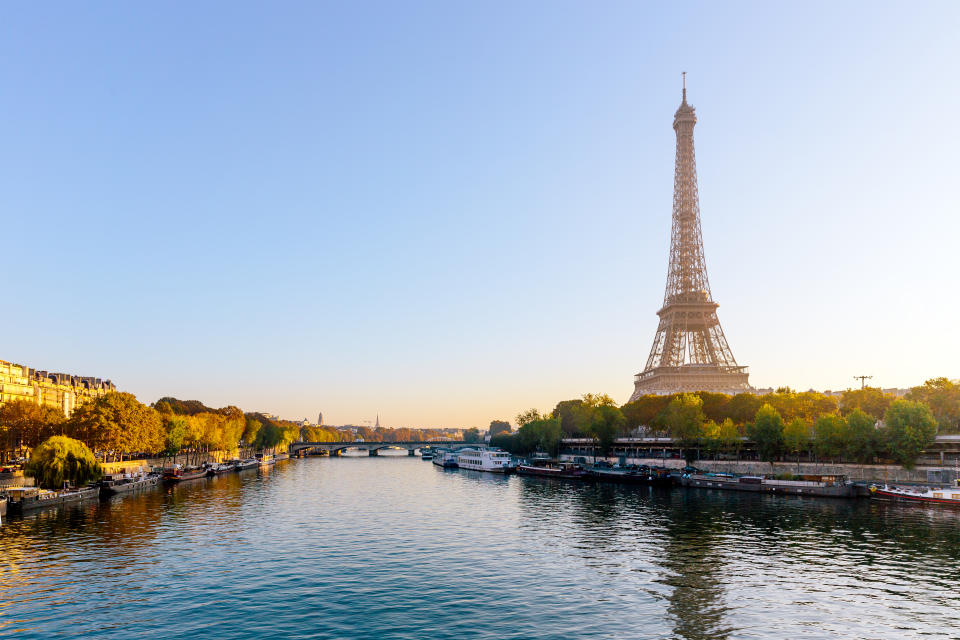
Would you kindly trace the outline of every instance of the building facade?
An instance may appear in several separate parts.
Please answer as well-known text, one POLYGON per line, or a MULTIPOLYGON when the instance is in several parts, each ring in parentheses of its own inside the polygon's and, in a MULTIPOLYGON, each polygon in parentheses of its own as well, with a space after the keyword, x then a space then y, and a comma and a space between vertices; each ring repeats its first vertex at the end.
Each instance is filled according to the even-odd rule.
POLYGON ((17 400, 27 400, 37 404, 60 408, 66 416, 70 415, 76 407, 116 389, 110 380, 37 370, 21 365, 0 360, 0 405, 17 400))

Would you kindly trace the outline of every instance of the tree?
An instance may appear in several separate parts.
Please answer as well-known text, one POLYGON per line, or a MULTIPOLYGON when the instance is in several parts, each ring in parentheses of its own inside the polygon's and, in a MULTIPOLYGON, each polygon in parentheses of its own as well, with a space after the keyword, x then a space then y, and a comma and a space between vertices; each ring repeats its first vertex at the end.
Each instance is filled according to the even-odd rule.
POLYGON ((784 446, 785 450, 795 455, 799 470, 799 460, 800 454, 810 446, 812 433, 811 426, 798 416, 785 425, 783 433, 784 446))
POLYGON ((753 422, 747 429, 748 436, 755 442, 760 459, 772 463, 780 454, 783 449, 784 439, 784 422, 778 411, 768 404, 764 404, 757 412, 753 422))
POLYGON ((704 391, 699 391, 694 394, 702 400, 702 411, 706 418, 720 424, 726 416, 725 408, 732 396, 721 393, 716 393, 704 391))
POLYGON ((618 407, 608 404, 603 404, 595 407, 592 413, 589 434, 594 440, 602 455, 606 456, 617 436, 625 424, 625 418, 618 407))
POLYGON ((159 414, 152 408, 140 403, 133 394, 122 392, 110 392, 77 408, 65 426, 70 436, 82 441, 94 451, 108 452, 120 460, 126 452, 139 452, 156 453, 162 451, 166 444, 166 434, 159 414))
POLYGON ((687 462, 691 463, 694 459, 694 449, 702 436, 705 417, 702 410, 703 400, 697 395, 684 393, 676 396, 671 400, 659 421, 666 429, 668 434, 680 447, 687 462))
POLYGON ((583 404, 583 399, 575 399, 571 400, 565 400, 558 403, 552 413, 553 416, 559 418, 561 422, 561 427, 564 434, 570 437, 581 435, 586 425, 582 424, 581 418, 582 414, 581 408, 583 404))
POLYGON ((858 409, 877 420, 881 419, 894 398, 892 394, 885 394, 881 389, 874 387, 867 387, 860 389, 848 389, 842 393, 839 406, 843 415, 847 415, 858 409))
POLYGON ((481 441, 480 432, 478 428, 470 428, 463 431, 463 438, 465 442, 470 443, 476 443, 481 441))
POLYGON ((164 421, 165 433, 166 431, 164 451, 163 452, 165 456, 173 456, 180 452, 184 445, 186 440, 188 429, 187 421, 184 417, 170 414, 164 421))
POLYGON ((928 380, 921 386, 913 388, 905 395, 908 400, 922 402, 928 406, 938 424, 939 432, 944 433, 956 433, 960 427, 960 382, 954 382, 945 377, 940 377, 928 380))
POLYGON ((24 470, 27 476, 34 477, 40 486, 49 489, 59 489, 66 483, 76 486, 84 485, 99 478, 103 473, 94 455, 86 445, 79 441, 65 436, 54 436, 41 443, 34 451, 24 470))
POLYGON ((814 424, 814 448, 818 457, 833 459, 841 455, 845 448, 846 423, 841 416, 825 414, 818 417, 814 424))
POLYGON ((893 458, 906 469, 912 468, 921 452, 933 443, 937 430, 937 422, 929 408, 924 403, 901 399, 897 399, 891 403, 884 416, 884 431, 883 435, 886 447, 893 458))
POLYGON ((40 404, 24 399, 9 401, 0 407, 0 440, 3 451, 4 460, 8 451, 15 451, 24 447, 32 449, 48 438, 61 432, 61 427, 65 417, 59 408, 40 404))
POLYGON ((537 409, 531 408, 517 415, 516 420, 518 427, 519 427, 531 422, 542 419, 543 417, 537 409))
POLYGON ((658 430, 662 428, 657 421, 657 417, 662 413, 671 400, 671 396, 653 395, 647 395, 639 398, 635 401, 624 405, 621 410, 625 418, 626 428, 631 429, 639 427, 646 427, 651 430, 658 430))
POLYGON ((854 408, 846 417, 847 432, 844 455, 849 459, 857 461, 862 464, 871 462, 877 454, 880 442, 879 434, 876 428, 876 421, 873 416, 858 408, 854 408))
POLYGON ((763 402, 758 396, 747 393, 741 393, 733 396, 726 404, 724 410, 726 414, 735 424, 745 425, 754 419, 754 417, 763 404, 763 402))
POLYGON ((489 433, 491 438, 496 435, 500 433, 507 433, 509 434, 512 430, 509 422, 501 420, 493 420, 490 424, 489 429, 489 433))

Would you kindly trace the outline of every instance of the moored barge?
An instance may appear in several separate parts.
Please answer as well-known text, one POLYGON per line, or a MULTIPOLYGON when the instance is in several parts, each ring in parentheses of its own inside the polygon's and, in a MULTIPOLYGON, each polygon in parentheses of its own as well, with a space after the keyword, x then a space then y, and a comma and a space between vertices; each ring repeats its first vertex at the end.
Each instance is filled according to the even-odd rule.
POLYGON ((50 491, 32 487, 15 487, 7 489, 7 508, 10 513, 21 514, 42 508, 53 507, 78 502, 94 500, 98 499, 100 490, 97 486, 68 489, 58 491, 50 491))
POLYGON ((204 468, 191 467, 185 468, 179 465, 174 465, 176 466, 164 469, 162 478, 164 483, 177 483, 185 481, 200 479, 207 477, 207 470, 204 468))
POLYGON ((764 476, 739 475, 719 473, 694 473, 682 475, 680 481, 683 486, 691 487, 764 493, 842 498, 855 497, 856 486, 848 481, 845 475, 803 475, 788 479, 769 478, 764 476))
POLYGON ((160 483, 161 475, 153 473, 145 475, 133 477, 125 477, 121 474, 108 475, 103 478, 98 484, 101 497, 110 497, 114 495, 132 493, 157 486, 160 483))
POLYGON ((517 464, 516 471, 518 475, 580 480, 589 479, 589 472, 584 469, 581 465, 575 463, 559 461, 535 459, 526 464, 517 464))

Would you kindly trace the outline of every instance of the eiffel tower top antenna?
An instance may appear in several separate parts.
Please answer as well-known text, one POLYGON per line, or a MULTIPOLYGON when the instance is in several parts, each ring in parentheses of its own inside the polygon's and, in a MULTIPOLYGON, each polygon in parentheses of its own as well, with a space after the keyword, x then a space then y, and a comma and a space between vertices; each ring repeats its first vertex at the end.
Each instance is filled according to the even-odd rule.
POLYGON ((685 78, 686 74, 685 70, 682 74, 683 91, 682 96, 684 104, 686 101, 686 87, 685 78))

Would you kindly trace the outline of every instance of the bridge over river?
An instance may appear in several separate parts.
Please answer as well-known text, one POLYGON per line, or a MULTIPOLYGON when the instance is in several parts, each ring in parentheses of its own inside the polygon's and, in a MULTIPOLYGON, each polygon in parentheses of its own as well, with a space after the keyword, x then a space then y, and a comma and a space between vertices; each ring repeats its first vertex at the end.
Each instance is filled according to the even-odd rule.
POLYGON ((287 448, 291 456, 297 455, 301 452, 319 451, 323 450, 327 451, 332 455, 341 455, 344 450, 363 450, 368 451, 370 456, 377 456, 379 451, 387 449, 406 449, 409 456, 414 456, 418 450, 428 447, 462 447, 466 446, 485 447, 485 443, 469 443, 465 441, 447 440, 433 440, 429 441, 393 442, 365 442, 361 441, 343 442, 293 442, 287 448))

